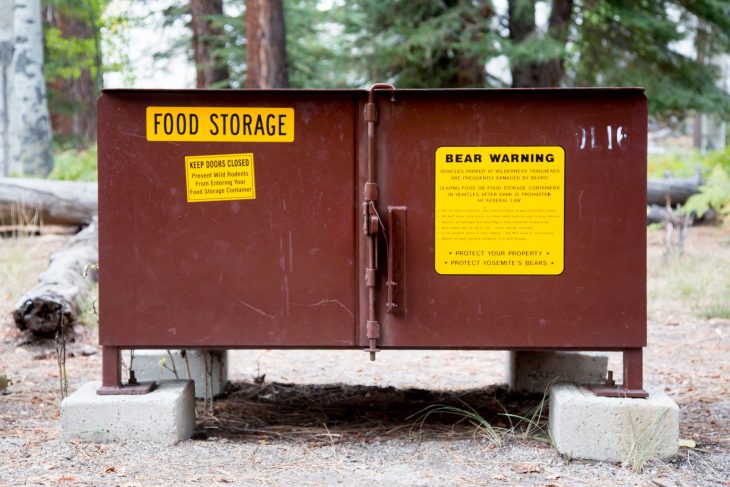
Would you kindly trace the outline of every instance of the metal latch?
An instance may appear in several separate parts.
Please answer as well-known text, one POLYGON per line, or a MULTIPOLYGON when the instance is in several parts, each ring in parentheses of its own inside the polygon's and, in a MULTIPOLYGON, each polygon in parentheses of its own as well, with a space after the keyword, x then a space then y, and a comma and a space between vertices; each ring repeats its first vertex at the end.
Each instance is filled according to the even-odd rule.
POLYGON ((395 88, 389 84, 378 83, 371 86, 368 95, 368 101, 365 106, 363 116, 367 126, 367 181, 364 186, 363 195, 363 232, 366 239, 367 251, 367 262, 365 270, 365 280, 368 291, 368 312, 366 326, 366 330, 369 346, 364 350, 370 353, 370 361, 374 360, 378 351, 377 342, 380 337, 381 326, 377 318, 376 300, 377 268, 378 254, 377 256, 379 226, 383 224, 380 219, 375 205, 378 195, 377 184, 375 180, 376 157, 375 142, 375 127, 378 117, 377 107, 374 100, 374 91, 379 90, 388 90, 392 92, 391 101, 395 101, 395 88))

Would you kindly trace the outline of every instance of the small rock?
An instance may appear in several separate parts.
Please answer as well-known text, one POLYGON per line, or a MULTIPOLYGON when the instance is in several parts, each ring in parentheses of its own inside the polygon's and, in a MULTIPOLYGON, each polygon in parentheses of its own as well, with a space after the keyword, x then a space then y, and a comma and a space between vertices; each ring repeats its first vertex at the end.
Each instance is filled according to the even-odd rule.
POLYGON ((95 346, 89 345, 85 345, 81 350, 81 355, 86 356, 90 356, 94 355, 98 353, 98 348, 95 346))
POLYGON ((73 327, 73 332, 78 335, 80 335, 85 334, 87 330, 86 327, 80 324, 75 324, 73 327))

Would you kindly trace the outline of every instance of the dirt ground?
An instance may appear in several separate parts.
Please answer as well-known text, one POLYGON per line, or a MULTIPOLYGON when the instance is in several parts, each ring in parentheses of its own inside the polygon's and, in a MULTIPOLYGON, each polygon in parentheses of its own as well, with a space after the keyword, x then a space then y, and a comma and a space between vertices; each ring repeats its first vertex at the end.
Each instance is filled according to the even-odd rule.
MULTIPOLYGON (((63 246, 69 238, 57 235, 3 238, 0 243, 0 373, 13 381, 0 397, 0 485, 320 485, 380 485, 679 486, 730 486, 730 229, 699 227, 691 229, 683 256, 664 257, 663 232, 649 230, 649 343, 645 357, 646 383, 664 389, 681 407, 681 438, 696 442, 693 448, 681 448, 678 456, 669 462, 649 461, 639 473, 633 463, 611 464, 571 460, 558 455, 544 440, 544 414, 533 431, 510 423, 504 411, 527 418, 541 403, 541 397, 513 395, 504 390, 504 352, 384 351, 373 364, 360 351, 230 351, 230 394, 214 402, 212 412, 199 401, 196 437, 171 447, 143 443, 103 444, 59 441, 59 368, 53 342, 30 344, 14 327, 8 313, 19 295, 33 284, 51 252, 63 246), (473 407, 495 430, 479 429, 451 414, 431 415, 421 424, 424 409, 434 404, 473 407)), ((100 376, 100 354, 96 352, 97 335, 92 312, 87 319, 93 326, 78 327, 74 343, 68 345, 67 371, 69 392, 100 376)), ((620 371, 619 356, 610 356, 610 368, 620 371)))

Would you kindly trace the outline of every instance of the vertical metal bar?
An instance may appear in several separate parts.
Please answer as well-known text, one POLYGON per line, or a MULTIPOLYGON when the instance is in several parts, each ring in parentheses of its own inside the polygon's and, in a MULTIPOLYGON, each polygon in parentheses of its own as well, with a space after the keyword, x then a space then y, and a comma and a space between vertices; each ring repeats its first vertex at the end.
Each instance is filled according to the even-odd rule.
POLYGON ((376 264, 376 235, 371 227, 371 206, 377 197, 377 187, 375 181, 375 122, 378 117, 371 90, 365 113, 367 124, 367 133, 368 155, 367 164, 368 178, 364 192, 365 206, 365 231, 367 235, 367 255, 366 284, 368 288, 368 314, 366 328, 369 345, 368 350, 371 362, 375 360, 377 348, 377 339, 379 335, 379 325, 376 312, 375 274, 376 264))
POLYGON ((377 341, 380 336, 380 324, 377 319, 376 300, 376 293, 377 245, 378 219, 374 204, 377 200, 376 165, 376 150, 375 127, 378 118, 376 105, 374 101, 374 92, 378 89, 386 89, 394 92, 395 88, 388 84, 373 84, 370 89, 368 96, 368 102, 365 106, 364 118, 367 123, 367 171, 368 177, 364 190, 363 216, 364 220, 364 232, 367 239, 367 267, 365 271, 368 290, 368 317, 366 325, 367 336, 369 344, 368 350, 371 361, 375 360, 377 349, 377 341))
MULTIPOLYGON (((367 159, 368 179, 368 183, 375 183, 375 120, 368 120, 367 125, 368 161, 367 159)), ((370 106, 374 106, 374 102, 370 101, 369 104, 370 106)))
POLYGON ((109 346, 104 346, 102 350, 102 388, 121 388, 121 350, 119 347, 109 346))
POLYGON ((628 391, 643 389, 643 348, 636 348, 634 349, 627 349, 623 351, 623 388, 628 391))
MULTIPOLYGON (((377 319, 376 306, 376 298, 374 276, 368 278, 368 311, 367 334, 369 341, 370 360, 374 362, 377 349, 377 339, 379 336, 379 324, 377 319)), ((370 235, 368 239, 368 270, 374 273, 375 265, 375 235, 370 235)))

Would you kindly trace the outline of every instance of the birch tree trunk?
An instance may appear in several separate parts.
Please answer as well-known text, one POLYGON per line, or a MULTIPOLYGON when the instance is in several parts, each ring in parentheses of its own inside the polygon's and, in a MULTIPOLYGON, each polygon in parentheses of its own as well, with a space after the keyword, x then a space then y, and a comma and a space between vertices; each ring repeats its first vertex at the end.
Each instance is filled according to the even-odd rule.
POLYGON ((289 86, 288 77, 286 47, 286 35, 282 0, 247 0, 245 14, 247 46, 247 71, 246 88, 285 88, 289 86))
POLYGON ((14 0, 0 0, 0 176, 8 176, 10 169, 10 162, 11 154, 10 149, 9 102, 11 94, 11 84, 12 78, 11 67, 14 49, 14 0))
POLYGON ((11 68, 13 78, 11 94, 9 98, 10 150, 10 173, 45 177, 52 170, 51 130, 46 95, 46 89, 43 71, 43 43, 41 17, 41 0, 15 0, 14 25, 14 53, 11 68))

